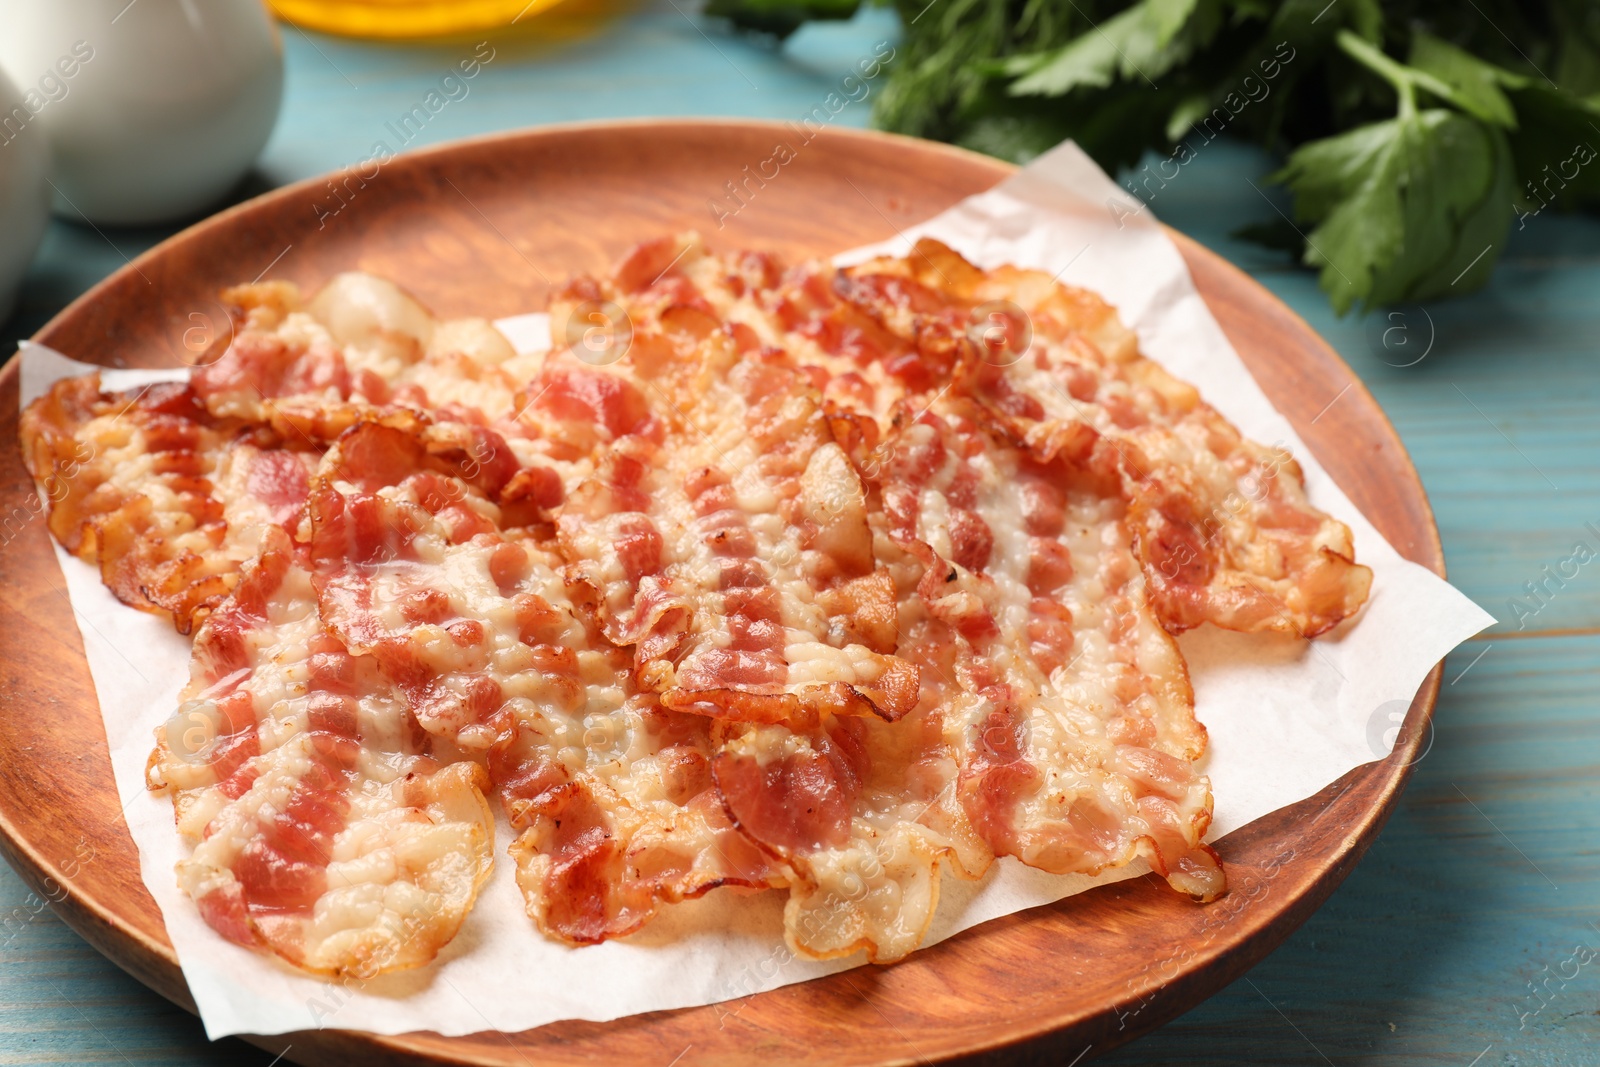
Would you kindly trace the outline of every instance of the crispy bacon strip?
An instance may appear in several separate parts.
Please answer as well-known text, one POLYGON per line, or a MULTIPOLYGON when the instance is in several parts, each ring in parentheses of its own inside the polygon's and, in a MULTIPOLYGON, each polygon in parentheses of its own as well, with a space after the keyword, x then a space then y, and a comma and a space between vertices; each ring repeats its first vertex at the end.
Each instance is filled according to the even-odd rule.
POLYGON ((794 871, 785 912, 785 937, 796 952, 817 959, 864 951, 876 962, 899 959, 920 945, 938 904, 938 861, 949 858, 959 873, 976 878, 991 859, 956 801, 950 782, 953 768, 937 715, 919 711, 891 725, 875 717, 833 717, 804 730, 747 723, 729 729, 712 766, 725 809, 742 832, 794 871))
MULTIPOLYGON (((826 614, 841 596, 864 601, 885 584, 872 582, 873 564, 863 485, 840 447, 808 381, 781 359, 742 358, 731 335, 715 329, 708 333, 646 333, 646 355, 629 361, 639 387, 606 372, 562 368, 563 383, 584 375, 598 381, 586 393, 619 397, 631 421, 606 423, 622 432, 602 456, 595 476, 578 487, 558 518, 561 542, 575 578, 592 589, 608 638, 634 648, 639 683, 659 694, 666 707, 747 722, 800 722, 820 714, 901 717, 916 703, 917 676, 910 664, 860 642, 866 635, 826 614)), ((645 330, 647 308, 634 315, 635 331, 645 330)))
POLYGON ((923 353, 942 345, 962 316, 1003 303, 1026 316, 1032 336, 1026 351, 1016 351, 1008 332, 978 334, 997 344, 985 348, 970 339, 951 364, 955 389, 980 403, 996 431, 1043 463, 1059 458, 1117 472, 1154 606, 1169 629, 1176 632, 1207 622, 1242 631, 1278 630, 1308 637, 1325 632, 1359 610, 1370 588, 1371 571, 1354 563, 1350 530, 1307 502, 1301 468, 1285 451, 1248 441, 1189 386, 1138 353, 1136 339, 1099 296, 1058 284, 1041 272, 1005 267, 982 273, 937 241, 923 239, 909 258, 868 262, 840 273, 840 296, 923 353))
POLYGON ((306 555, 282 530, 272 530, 231 596, 214 611, 196 635, 192 677, 179 710, 160 731, 148 771, 150 787, 173 795, 179 830, 195 849, 178 867, 178 880, 212 928, 236 943, 267 950, 310 972, 362 977, 426 963, 456 934, 492 865, 493 824, 484 795, 488 777, 474 763, 441 764, 419 750, 397 693, 321 624, 306 555))
POLYGON ((197 371, 192 384, 212 414, 297 428, 325 442, 371 411, 402 407, 447 418, 471 411, 476 420, 493 420, 509 413, 520 381, 516 371, 528 366, 490 324, 480 319, 440 321, 412 297, 391 282, 364 273, 339 274, 308 301, 293 284, 276 282, 234 287, 223 292, 223 300, 236 309, 231 336, 221 352, 197 371))
POLYGON ((130 606, 170 617, 180 633, 189 633, 234 587, 240 563, 252 555, 263 527, 295 522, 304 501, 308 470, 316 458, 285 448, 269 434, 255 442, 239 425, 210 417, 191 388, 181 384, 159 384, 120 395, 101 391, 97 374, 58 382, 23 413, 21 427, 25 462, 50 503, 49 527, 61 544, 84 560, 98 564, 106 586, 130 606))
POLYGON ((1097 873, 1143 855, 1179 889, 1207 901, 1220 894, 1225 884, 1217 856, 1200 842, 1212 815, 1209 785, 1191 763, 1202 753, 1206 735, 1193 716, 1193 697, 1179 650, 1149 609, 1118 500, 1076 483, 1068 472, 1039 467, 1026 454, 994 441, 956 404, 940 404, 914 419, 894 442, 882 488, 889 534, 906 555, 898 570, 914 585, 919 612, 906 638, 924 654, 957 760, 960 799, 979 834, 993 851, 1052 872, 1097 873))
POLYGON ((530 915, 546 934, 577 944, 594 943, 636 931, 666 904, 696 897, 724 885, 764 888, 788 884, 788 869, 758 848, 727 818, 709 771, 711 744, 706 720, 665 709, 648 696, 637 695, 604 714, 597 711, 607 687, 590 684, 588 700, 578 708, 594 725, 579 729, 536 716, 510 716, 490 759, 512 825, 522 832, 511 851, 530 915), (585 743, 581 750, 560 746, 552 731, 570 732, 585 743))

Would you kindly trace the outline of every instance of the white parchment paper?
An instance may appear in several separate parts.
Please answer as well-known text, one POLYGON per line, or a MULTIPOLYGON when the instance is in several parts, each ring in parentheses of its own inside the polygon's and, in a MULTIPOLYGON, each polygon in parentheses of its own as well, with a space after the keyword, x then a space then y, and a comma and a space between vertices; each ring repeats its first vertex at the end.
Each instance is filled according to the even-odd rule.
MULTIPOLYGON (((1180 638, 1211 745, 1205 764, 1215 794, 1214 838, 1316 792, 1346 772, 1387 753, 1399 717, 1429 670, 1453 647, 1494 620, 1427 569, 1404 561, 1339 490, 1257 386, 1196 292, 1179 252, 1144 209, 1069 142, 1004 181, 881 247, 902 253, 918 235, 938 236, 983 267, 1008 263, 1060 273, 1062 280, 1101 292, 1138 332, 1143 351, 1201 389, 1205 397, 1254 440, 1287 445, 1302 463, 1313 502, 1352 526, 1358 559, 1376 572, 1370 602, 1358 618, 1312 644, 1286 638, 1229 634, 1205 626, 1180 638)), ((366 982, 325 983, 225 941, 208 928, 176 886, 173 869, 183 854, 169 802, 146 793, 143 775, 156 727, 171 714, 187 672, 189 642, 161 620, 120 605, 101 584, 97 570, 57 549, 99 697, 116 781, 146 884, 158 904, 209 1035, 274 1034, 326 1026, 391 1034, 420 1030, 456 1035, 487 1030, 519 1031, 562 1019, 608 1020, 636 1013, 718 1002, 860 965, 861 956, 825 964, 793 959, 781 940, 781 894, 737 895, 723 890, 675 907, 634 938, 576 950, 545 940, 526 917, 505 850, 511 836, 502 821, 495 873, 459 935, 430 968, 366 982)), ((1007 859, 976 884, 947 876, 929 944, 986 920, 1145 872, 1142 864, 1100 879, 1045 875, 1007 859)), ((92 370, 39 345, 23 344, 21 396, 24 405, 61 377, 92 370)), ((519 349, 547 347, 550 332, 542 314, 500 323, 519 349)), ((126 388, 183 373, 113 371, 103 374, 107 388, 126 388)))

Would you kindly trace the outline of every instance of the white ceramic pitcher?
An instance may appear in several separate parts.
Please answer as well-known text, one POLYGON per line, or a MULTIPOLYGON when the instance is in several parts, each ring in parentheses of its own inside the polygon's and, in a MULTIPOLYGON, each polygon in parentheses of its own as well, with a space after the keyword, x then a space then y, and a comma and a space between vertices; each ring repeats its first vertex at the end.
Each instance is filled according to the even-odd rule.
POLYGON ((214 204, 244 175, 268 139, 280 108, 283 78, 282 44, 262 0, 0 0, 0 67, 23 93, 27 123, 43 130, 52 147, 56 213, 111 224, 158 223, 197 213, 214 204))

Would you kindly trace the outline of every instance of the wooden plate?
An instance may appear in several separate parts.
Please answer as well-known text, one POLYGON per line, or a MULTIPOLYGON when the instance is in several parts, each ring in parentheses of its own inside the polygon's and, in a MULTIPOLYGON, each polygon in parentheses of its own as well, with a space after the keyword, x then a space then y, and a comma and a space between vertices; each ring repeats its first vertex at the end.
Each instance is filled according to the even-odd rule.
MULTIPOLYGON (((443 316, 494 315, 541 306, 550 286, 572 272, 600 270, 639 238, 697 227, 715 248, 760 247, 792 257, 828 253, 881 239, 1005 178, 1011 167, 952 147, 884 135, 830 129, 803 146, 792 128, 757 122, 654 121, 548 128, 447 145, 395 159, 382 168, 300 183, 238 206, 175 236, 103 282, 52 320, 35 338, 79 360, 127 366, 174 365, 191 333, 222 321, 213 297, 219 286, 264 275, 313 287, 337 271, 359 268, 395 279, 443 316), (798 150, 764 185, 758 175, 780 140, 798 150), (709 205, 724 198, 733 181, 745 206, 719 218, 709 205)), ((1319 795, 1232 833, 1217 845, 1230 870, 1231 894, 1211 907, 1195 907, 1148 876, 986 923, 888 968, 862 968, 723 1005, 641 1015, 607 1024, 563 1022, 515 1035, 381 1037, 328 1030, 255 1040, 304 1064, 391 1063, 885 1064, 982 1054, 1008 1062, 1065 1061, 1119 1044, 1185 1010, 1239 976, 1284 939, 1333 891, 1378 833, 1415 759, 1439 686, 1438 668, 1419 690, 1392 756, 1357 769, 1319 795)), ((0 566, 0 768, 0 851, 71 927, 127 971, 180 1005, 194 1009, 120 814, 94 692, 43 523, 30 518, 31 488, 15 444, 18 376, 15 360, 0 373, 0 507, 5 539, 0 566)), ((1223 259, 1174 234, 1201 292, 1263 387, 1342 487, 1404 556, 1443 574, 1443 555, 1423 488, 1394 430, 1349 368, 1298 316, 1223 259)))

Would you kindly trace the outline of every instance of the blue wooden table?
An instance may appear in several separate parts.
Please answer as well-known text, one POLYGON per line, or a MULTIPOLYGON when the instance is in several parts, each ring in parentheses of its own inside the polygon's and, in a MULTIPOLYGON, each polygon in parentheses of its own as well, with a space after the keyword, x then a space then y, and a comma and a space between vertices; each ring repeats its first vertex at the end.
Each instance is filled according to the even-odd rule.
MULTIPOLYGON (((1309 274, 1228 234, 1271 211, 1253 186, 1273 163, 1255 151, 1219 141, 1151 204, 1158 214, 1247 269, 1328 337, 1378 397, 1413 454, 1439 519, 1452 581, 1503 621, 1449 658, 1433 744, 1379 842, 1335 896, 1269 960, 1189 1014, 1100 1060, 1110 1065, 1389 1064, 1479 1067, 1600 1064, 1600 927, 1600 561, 1560 576, 1578 541, 1600 555, 1600 220, 1543 213, 1518 232, 1489 289, 1466 299, 1399 311, 1399 317, 1335 318, 1309 274)), ((572 0, 522 34, 494 37, 495 57, 470 91, 425 127, 424 143, 554 121, 641 115, 723 115, 797 118, 821 101, 856 60, 899 32, 892 14, 871 10, 850 24, 805 28, 779 53, 681 13, 684 3, 626 10, 611 0, 572 0)), ((270 1058, 235 1040, 208 1045, 198 1023, 104 961, 0 866, 0 1063, 267 1064, 270 1058)), ((285 30, 288 82, 280 125, 240 196, 366 159, 385 122, 406 111, 457 59, 461 44, 390 48, 285 30)), ((171 231, 96 229, 54 222, 0 344, 25 337, 85 288, 171 231)), ((836 121, 864 126, 868 107, 852 105, 836 121)))

